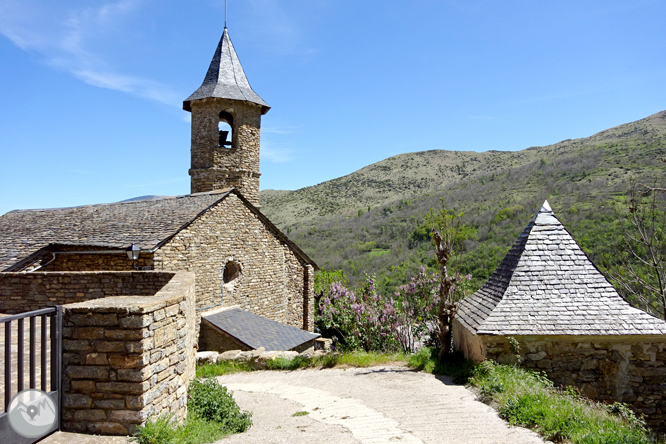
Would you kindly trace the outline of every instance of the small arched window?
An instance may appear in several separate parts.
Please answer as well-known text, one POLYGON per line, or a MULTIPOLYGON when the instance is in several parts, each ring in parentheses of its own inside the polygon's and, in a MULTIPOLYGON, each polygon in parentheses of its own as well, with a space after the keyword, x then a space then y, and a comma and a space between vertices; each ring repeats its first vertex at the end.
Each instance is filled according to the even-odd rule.
POLYGON ((219 115, 219 121, 218 128, 219 136, 218 147, 230 149, 233 147, 233 116, 229 113, 225 111, 221 111, 219 115))
POLYGON ((232 283, 238 279, 241 275, 241 267, 238 263, 233 261, 229 261, 225 266, 223 274, 223 280, 224 284, 232 283))

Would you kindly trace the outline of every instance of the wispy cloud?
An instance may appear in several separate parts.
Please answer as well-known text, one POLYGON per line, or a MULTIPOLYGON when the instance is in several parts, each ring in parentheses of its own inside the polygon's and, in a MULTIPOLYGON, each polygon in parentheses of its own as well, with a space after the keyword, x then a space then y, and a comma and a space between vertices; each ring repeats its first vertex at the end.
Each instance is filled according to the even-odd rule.
POLYGON ((296 159, 296 155, 294 150, 290 148, 279 148, 269 142, 262 140, 261 147, 260 155, 261 161, 265 161, 273 163, 284 163, 289 162, 296 159))
POLYGON ((26 51, 39 54, 48 65, 64 70, 88 84, 98 87, 119 91, 161 103, 178 106, 177 94, 167 86, 153 80, 119 72, 95 50, 94 40, 102 35, 117 31, 120 22, 132 16, 147 0, 119 0, 111 1, 92 7, 82 0, 76 0, 64 3, 47 0, 3 0, 0 4, 0 34, 5 36, 18 47, 26 51))
POLYGON ((248 4, 251 6, 254 18, 254 22, 257 32, 270 35, 270 42, 272 42, 272 52, 284 55, 307 55, 316 54, 319 50, 311 46, 304 32, 304 27, 299 25, 295 12, 288 9, 296 7, 288 2, 284 2, 280 0, 249 0, 248 4))

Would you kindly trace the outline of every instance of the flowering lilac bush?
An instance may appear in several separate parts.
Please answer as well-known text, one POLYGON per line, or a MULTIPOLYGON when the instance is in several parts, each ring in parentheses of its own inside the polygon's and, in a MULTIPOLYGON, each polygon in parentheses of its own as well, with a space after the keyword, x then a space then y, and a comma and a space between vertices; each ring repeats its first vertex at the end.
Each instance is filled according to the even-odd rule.
POLYGON ((397 319, 393 298, 386 299, 376 292, 374 280, 368 277, 363 285, 355 292, 336 282, 331 284, 330 291, 321 298, 319 304, 319 313, 317 321, 322 331, 332 331, 338 345, 348 349, 363 349, 367 351, 393 351, 398 349, 397 343, 393 333, 397 327, 397 319))
POLYGON ((409 284, 399 287, 395 293, 398 307, 399 326, 394 333, 402 351, 413 353, 422 345, 435 346, 437 322, 437 310, 439 302, 439 279, 435 273, 428 272, 422 266, 419 274, 411 279, 409 284))
MULTIPOLYGON (((322 332, 331 334, 336 341, 336 345, 345 349, 362 349, 366 351, 395 351, 414 352, 424 344, 431 345, 437 339, 439 295, 440 286, 438 275, 421 268, 419 274, 411 279, 409 284, 399 287, 393 296, 384 296, 377 293, 373 279, 369 277, 355 292, 338 282, 333 282, 319 300, 317 323, 322 332)), ((457 293, 451 297, 459 300, 466 285, 454 285, 450 290, 457 293)), ((456 282, 464 283, 469 278, 456 275, 456 282)))

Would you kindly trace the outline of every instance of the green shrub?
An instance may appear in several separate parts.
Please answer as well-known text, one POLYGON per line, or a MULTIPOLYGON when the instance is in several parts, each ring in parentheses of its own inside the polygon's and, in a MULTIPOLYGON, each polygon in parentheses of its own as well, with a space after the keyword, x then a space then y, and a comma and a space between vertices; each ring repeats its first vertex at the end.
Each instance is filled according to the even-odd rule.
POLYGON ((223 428, 230 433, 238 433, 243 432, 251 426, 251 413, 247 412, 242 412, 226 388, 213 379, 195 379, 190 384, 189 389, 188 412, 207 421, 220 423, 223 428))
POLYGON ((241 412, 228 390, 214 380, 194 380, 189 385, 188 416, 182 425, 175 424, 170 416, 165 416, 149 419, 146 424, 138 428, 131 440, 138 444, 201 444, 214 442, 229 434, 244 432, 252 425, 251 414, 247 412, 241 412))

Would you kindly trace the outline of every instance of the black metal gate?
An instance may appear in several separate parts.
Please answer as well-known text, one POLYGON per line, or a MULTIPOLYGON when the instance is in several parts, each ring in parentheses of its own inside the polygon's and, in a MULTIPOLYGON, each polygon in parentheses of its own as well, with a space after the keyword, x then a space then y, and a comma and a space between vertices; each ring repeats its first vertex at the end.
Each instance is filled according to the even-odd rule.
POLYGON ((61 417, 62 328, 62 306, 57 306, 20 314, 0 317, 0 351, 0 365, 0 393, 3 404, 0 410, 0 444, 30 444, 42 438, 28 439, 15 432, 9 422, 8 411, 12 398, 18 393, 27 389, 37 389, 46 392, 55 405, 56 421, 47 434, 60 429, 61 417), (26 326, 28 343, 26 348, 26 326))

